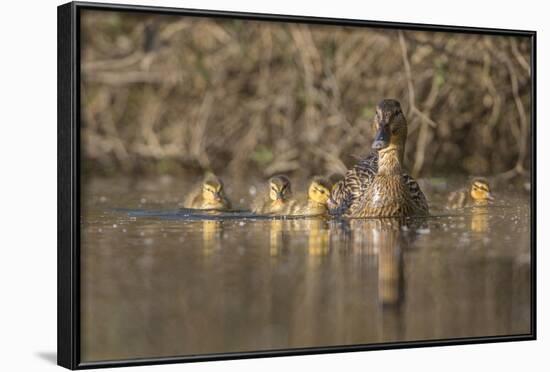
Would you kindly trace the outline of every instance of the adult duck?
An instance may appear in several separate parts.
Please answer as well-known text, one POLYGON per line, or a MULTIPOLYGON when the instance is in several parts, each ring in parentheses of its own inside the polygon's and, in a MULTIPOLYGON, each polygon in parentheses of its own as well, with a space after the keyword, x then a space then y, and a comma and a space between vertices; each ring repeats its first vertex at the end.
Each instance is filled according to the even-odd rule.
POLYGON ((429 209, 426 199, 417 182, 402 169, 407 133, 407 122, 398 100, 384 99, 377 105, 374 120, 375 137, 370 154, 359 162, 345 174, 344 179, 337 183, 334 187, 328 204, 331 214, 352 217, 395 217, 424 216, 428 215, 429 209))

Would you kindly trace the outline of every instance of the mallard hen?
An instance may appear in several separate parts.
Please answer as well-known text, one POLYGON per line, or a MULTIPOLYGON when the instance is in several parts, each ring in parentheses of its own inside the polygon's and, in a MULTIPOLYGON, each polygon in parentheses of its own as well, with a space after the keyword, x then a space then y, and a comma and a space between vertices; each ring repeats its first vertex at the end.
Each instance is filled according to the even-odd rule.
POLYGON ((374 121, 375 139, 372 145, 372 152, 366 157, 358 162, 333 189, 329 203, 329 209, 332 214, 353 217, 389 217, 424 216, 428 214, 429 208, 425 197, 416 181, 402 169, 407 133, 407 122, 398 101, 391 99, 384 99, 377 106, 374 121))

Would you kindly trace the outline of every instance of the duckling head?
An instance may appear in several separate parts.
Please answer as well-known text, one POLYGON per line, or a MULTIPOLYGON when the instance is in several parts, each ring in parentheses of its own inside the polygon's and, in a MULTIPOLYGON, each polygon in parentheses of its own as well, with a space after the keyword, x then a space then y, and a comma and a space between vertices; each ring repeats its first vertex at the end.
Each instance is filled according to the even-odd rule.
POLYGON ((389 148, 397 148, 399 152, 400 160, 402 164, 406 139, 407 137, 407 122, 403 113, 399 101, 392 99, 384 99, 377 105, 374 120, 375 139, 372 145, 372 149, 379 151, 389 148))
POLYGON ((209 202, 213 202, 220 203, 223 199, 223 184, 220 179, 213 175, 210 174, 206 176, 202 186, 202 193, 203 199, 209 202))
POLYGON ((329 180, 319 177, 315 177, 311 182, 308 189, 308 198, 313 201, 320 204, 326 205, 330 197, 332 186, 329 180))
POLYGON ((269 181, 270 191, 270 200, 275 201, 281 202, 289 198, 292 194, 290 181, 287 177, 282 175, 272 177, 269 181))
POLYGON ((474 201, 478 202, 482 202, 493 201, 494 199, 491 193, 489 184, 487 180, 483 178, 477 178, 472 181, 470 189, 470 194, 474 201))

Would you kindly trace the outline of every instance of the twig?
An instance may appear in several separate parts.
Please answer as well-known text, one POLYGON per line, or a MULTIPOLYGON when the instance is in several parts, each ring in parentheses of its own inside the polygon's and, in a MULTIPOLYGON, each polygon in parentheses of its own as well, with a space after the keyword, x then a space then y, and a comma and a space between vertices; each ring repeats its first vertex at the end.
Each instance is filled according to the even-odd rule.
POLYGON ((428 140, 429 132, 427 125, 434 127, 438 125, 424 113, 416 107, 414 86, 412 77, 410 64, 407 53, 407 46, 402 31, 399 31, 398 34, 407 81, 409 97, 409 110, 411 114, 418 115, 421 119, 421 125, 417 141, 416 154, 412 172, 414 176, 419 173, 423 166, 426 146, 428 140))
POLYGON ((531 68, 529 64, 526 60, 521 54, 518 49, 517 42, 513 37, 510 41, 511 45, 511 49, 514 56, 522 68, 527 72, 528 76, 531 76, 531 68))

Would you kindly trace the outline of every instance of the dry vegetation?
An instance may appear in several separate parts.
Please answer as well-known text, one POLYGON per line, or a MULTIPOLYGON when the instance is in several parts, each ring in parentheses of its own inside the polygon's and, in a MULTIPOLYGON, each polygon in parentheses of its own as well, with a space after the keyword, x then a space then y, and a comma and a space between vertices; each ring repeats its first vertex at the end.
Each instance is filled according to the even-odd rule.
POLYGON ((304 176, 342 171, 370 149, 372 119, 376 103, 384 97, 400 99, 409 121, 409 136, 406 165, 413 174, 425 176, 450 173, 499 174, 504 178, 528 174, 530 167, 530 42, 527 38, 387 30, 192 18, 85 12, 82 19, 82 100, 83 154, 87 171, 96 174, 113 174, 201 172, 205 170, 242 176, 252 173, 262 175, 284 172, 304 176))

